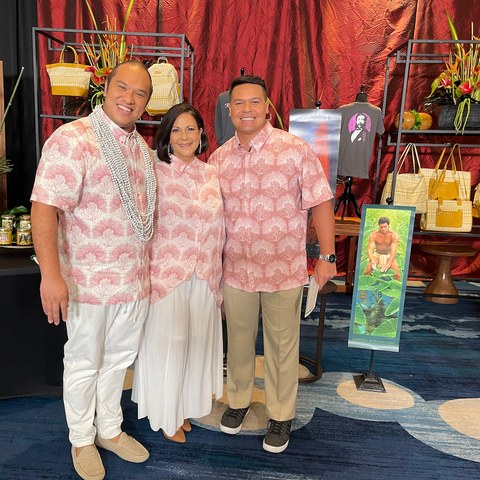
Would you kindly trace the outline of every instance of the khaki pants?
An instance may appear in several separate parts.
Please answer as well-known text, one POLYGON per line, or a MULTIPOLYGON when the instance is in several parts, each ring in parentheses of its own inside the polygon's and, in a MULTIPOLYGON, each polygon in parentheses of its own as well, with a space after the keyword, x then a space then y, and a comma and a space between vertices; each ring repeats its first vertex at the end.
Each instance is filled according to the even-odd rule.
POLYGON ((261 311, 263 324, 265 379, 266 412, 269 418, 279 421, 291 420, 295 415, 295 407, 298 385, 299 343, 301 303, 303 286, 289 290, 273 292, 246 292, 224 284, 224 298, 228 337, 227 376, 227 395, 230 408, 238 409, 248 407, 252 399, 255 371, 255 344, 257 336, 259 316, 261 311))

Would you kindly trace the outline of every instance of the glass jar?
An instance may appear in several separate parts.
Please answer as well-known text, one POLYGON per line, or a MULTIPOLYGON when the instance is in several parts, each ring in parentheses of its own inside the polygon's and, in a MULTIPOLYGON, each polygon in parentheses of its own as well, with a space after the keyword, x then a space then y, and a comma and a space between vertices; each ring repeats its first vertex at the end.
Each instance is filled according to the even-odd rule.
POLYGON ((31 216, 26 214, 19 217, 19 227, 22 228, 26 228, 30 230, 31 230, 31 216))
POLYGON ((0 227, 0 245, 11 245, 12 243, 12 230, 6 227, 1 226, 3 227, 0 227))
POLYGON ((29 228, 18 228, 17 231, 17 245, 30 245, 32 244, 32 240, 31 229, 29 228))
POLYGON ((13 215, 6 214, 2 215, 2 227, 8 228, 11 230, 13 230, 14 225, 15 221, 15 216, 13 215))

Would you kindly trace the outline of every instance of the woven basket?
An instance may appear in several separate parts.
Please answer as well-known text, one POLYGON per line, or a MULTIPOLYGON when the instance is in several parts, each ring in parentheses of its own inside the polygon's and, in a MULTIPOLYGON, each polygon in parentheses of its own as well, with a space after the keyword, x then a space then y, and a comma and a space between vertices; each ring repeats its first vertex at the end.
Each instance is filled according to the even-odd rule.
POLYGON ((163 57, 164 63, 159 63, 160 60, 149 68, 149 72, 152 80, 153 92, 146 108, 147 113, 152 116, 165 114, 173 105, 180 103, 180 86, 178 82, 178 75, 174 67, 163 57))
POLYGON ((78 55, 75 49, 70 46, 65 46, 62 50, 60 56, 60 63, 45 65, 50 79, 52 95, 88 97, 90 80, 92 73, 84 71, 90 65, 83 65, 78 63, 78 55), (65 48, 69 48, 73 51, 75 56, 74 63, 64 63, 65 48))
MULTIPOLYGON (((454 123, 455 118, 457 111, 457 105, 450 104, 443 106, 438 119, 438 126, 439 130, 455 130, 454 123)), ((470 106, 470 111, 465 128, 465 130, 480 130, 480 104, 474 103, 472 102, 470 106)), ((465 119, 466 113, 466 106, 463 114, 465 119)))

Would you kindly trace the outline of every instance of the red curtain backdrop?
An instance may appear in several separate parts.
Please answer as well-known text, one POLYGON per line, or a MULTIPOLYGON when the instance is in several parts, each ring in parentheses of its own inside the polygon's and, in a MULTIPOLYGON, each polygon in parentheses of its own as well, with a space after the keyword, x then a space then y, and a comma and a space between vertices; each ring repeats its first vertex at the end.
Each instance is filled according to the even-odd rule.
MULTIPOLYGON (((195 61, 193 102, 204 117, 211 145, 208 155, 216 148, 214 132, 214 116, 217 97, 244 68, 246 74, 258 74, 266 80, 270 97, 287 127, 290 108, 314 108, 314 101, 321 96, 322 108, 335 108, 353 101, 361 85, 365 86, 370 103, 382 107, 387 56, 411 39, 451 39, 445 11, 450 13, 460 38, 470 38, 470 24, 474 22, 476 32, 480 32, 480 2, 417 0, 257 0, 253 2, 241 0, 135 0, 126 31, 173 33, 185 33, 195 50, 195 61)), ((39 27, 90 29, 94 28, 84 0, 37 0, 39 27)), ((422 99, 429 94, 431 83, 441 69, 441 65, 429 66, 412 67, 406 109, 419 109, 422 99)), ((388 131, 399 110, 404 67, 400 65, 392 68, 388 91, 385 126, 388 131)), ((107 19, 117 19, 118 30, 123 26, 128 2, 124 0, 96 0, 91 2, 98 24, 107 19)), ((374 154, 371 164, 371 180, 354 179, 353 191, 360 204, 373 202, 376 159, 374 154)), ((480 255, 473 259, 454 261, 453 273, 460 276, 479 277, 480 255)), ((472 172, 472 185, 480 181, 478 150, 464 150, 464 167, 472 172)), ((420 271, 430 274, 435 273, 435 261, 420 254, 413 246, 412 263, 420 271)), ((383 147, 379 183, 381 188, 393 164, 392 148, 383 147)), ((44 89, 42 97, 43 111, 57 114, 62 104, 44 89)), ((432 167, 439 150, 420 149, 423 166, 432 167)), ((40 44, 40 66, 57 61, 51 54, 47 55, 40 44)), ((472 244, 468 239, 441 237, 445 241, 472 244)), ((48 134, 59 125, 52 124, 44 126, 44 134, 48 134)), ((345 253, 339 258, 339 270, 345 265, 345 253)), ((45 72, 41 69, 43 85, 49 85, 45 72)), ((339 252, 343 252, 344 240, 340 239, 339 252)), ((337 198, 344 189, 337 188, 337 198)))

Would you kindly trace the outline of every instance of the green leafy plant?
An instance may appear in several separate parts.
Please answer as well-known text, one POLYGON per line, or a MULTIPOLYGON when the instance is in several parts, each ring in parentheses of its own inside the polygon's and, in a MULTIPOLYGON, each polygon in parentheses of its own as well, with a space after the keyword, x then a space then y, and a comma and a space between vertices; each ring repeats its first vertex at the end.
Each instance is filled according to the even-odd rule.
POLYGON ((359 334, 387 337, 395 337, 397 332, 397 324, 402 288, 401 283, 394 279, 395 272, 391 269, 383 273, 379 269, 372 271, 371 275, 360 275, 358 288, 360 291, 361 305, 357 301, 354 326, 354 333, 359 334))
MULTIPOLYGON (((425 106, 434 108, 435 106, 449 104, 454 104, 458 106, 454 124, 457 133, 464 129, 470 113, 471 103, 480 103, 480 60, 479 56, 480 48, 479 44, 470 44, 468 48, 459 43, 455 43, 455 52, 450 52, 449 56, 449 60, 444 63, 446 67, 437 78, 432 82, 430 95, 425 100, 425 106)), ((448 12, 446 12, 451 35, 453 40, 458 40, 458 36, 452 20, 448 12)), ((473 23, 471 25, 471 40, 477 41, 479 38, 474 36, 473 23)))

